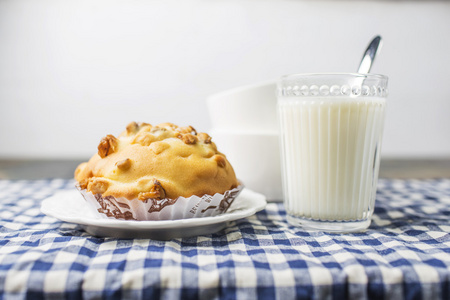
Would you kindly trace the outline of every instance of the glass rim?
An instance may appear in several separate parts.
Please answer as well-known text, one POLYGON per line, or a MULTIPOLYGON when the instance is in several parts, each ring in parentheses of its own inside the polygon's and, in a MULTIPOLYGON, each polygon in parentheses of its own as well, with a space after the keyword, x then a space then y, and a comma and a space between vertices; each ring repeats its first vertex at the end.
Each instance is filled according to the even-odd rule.
POLYGON ((326 72, 322 73, 297 73, 289 74, 281 76, 280 80, 284 80, 296 77, 304 77, 327 76, 331 76, 335 77, 340 76, 352 76, 356 78, 376 78, 386 80, 388 80, 388 76, 380 74, 372 73, 362 73, 352 72, 348 73, 342 72, 326 72))

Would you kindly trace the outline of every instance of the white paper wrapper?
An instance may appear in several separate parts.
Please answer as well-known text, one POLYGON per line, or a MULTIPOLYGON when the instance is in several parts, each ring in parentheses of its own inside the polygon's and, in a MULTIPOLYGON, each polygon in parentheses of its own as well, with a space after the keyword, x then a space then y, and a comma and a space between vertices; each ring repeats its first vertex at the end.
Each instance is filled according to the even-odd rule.
POLYGON ((225 213, 234 200, 245 186, 241 185, 236 188, 227 191, 223 194, 207 195, 200 197, 196 196, 192 196, 188 198, 180 197, 176 199, 162 199, 160 200, 150 199, 143 201, 137 199, 129 200, 125 198, 116 198, 111 196, 103 197, 99 194, 95 195, 85 190, 77 187, 87 201, 90 208, 98 215, 103 218, 108 218, 143 221, 144 220, 172 220, 213 216, 225 213))

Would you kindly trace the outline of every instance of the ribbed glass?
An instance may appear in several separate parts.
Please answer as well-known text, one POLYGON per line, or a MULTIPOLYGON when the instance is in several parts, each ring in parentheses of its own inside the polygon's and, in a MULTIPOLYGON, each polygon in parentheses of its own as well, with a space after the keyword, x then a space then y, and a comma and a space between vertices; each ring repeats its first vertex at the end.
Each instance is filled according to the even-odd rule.
POLYGON ((278 84, 278 113, 279 117, 284 201, 290 223, 328 231, 347 232, 361 230, 369 225, 374 206, 380 159, 380 151, 385 113, 387 90, 387 77, 379 75, 347 74, 302 74, 283 77, 278 84))

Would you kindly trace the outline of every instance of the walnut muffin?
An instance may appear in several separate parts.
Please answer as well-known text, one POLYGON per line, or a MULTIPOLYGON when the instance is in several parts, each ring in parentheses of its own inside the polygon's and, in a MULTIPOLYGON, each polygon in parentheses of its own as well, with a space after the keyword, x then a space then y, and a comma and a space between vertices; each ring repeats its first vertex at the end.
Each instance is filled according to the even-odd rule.
POLYGON ((137 199, 141 201, 168 199, 176 199, 180 197, 211 195, 228 191, 235 188, 239 185, 232 167, 224 155, 218 151, 216 146, 207 133, 197 133, 192 126, 182 127, 169 123, 163 123, 155 126, 145 123, 131 122, 117 138, 109 134, 101 140, 98 146, 98 152, 87 162, 80 164, 75 171, 75 177, 81 189, 104 198, 112 197, 116 198, 137 199))

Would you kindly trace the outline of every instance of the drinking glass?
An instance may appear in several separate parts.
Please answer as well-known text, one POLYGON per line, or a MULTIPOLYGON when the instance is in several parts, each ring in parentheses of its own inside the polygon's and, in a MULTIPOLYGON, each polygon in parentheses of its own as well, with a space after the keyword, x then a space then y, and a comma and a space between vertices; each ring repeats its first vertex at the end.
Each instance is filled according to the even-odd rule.
POLYGON ((385 116, 388 78, 382 75, 349 73, 330 73, 326 74, 297 74, 285 76, 279 80, 277 90, 277 105, 280 134, 283 191, 284 203, 289 224, 302 226, 307 229, 314 229, 330 232, 351 232, 365 230, 370 224, 374 207, 379 169, 382 135, 385 116))

